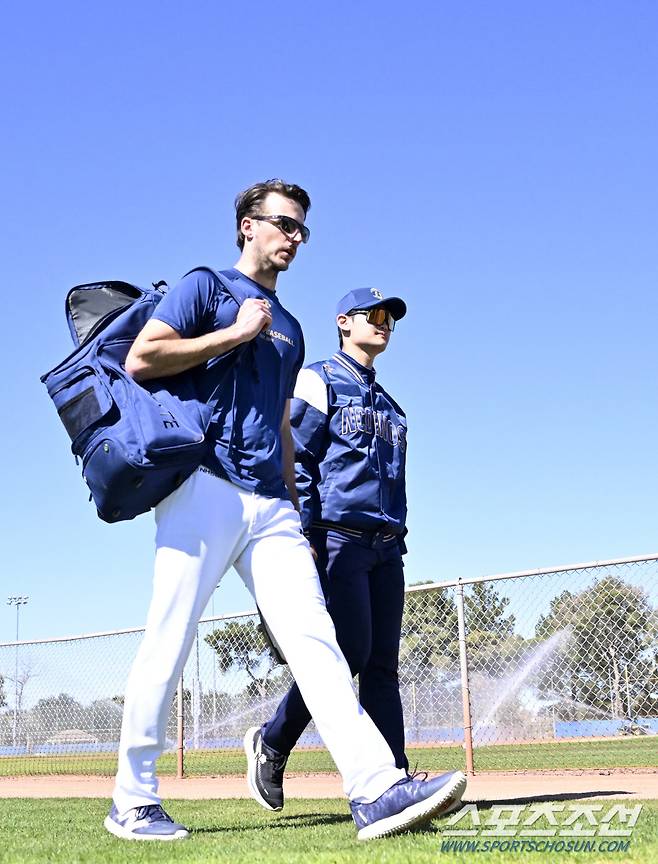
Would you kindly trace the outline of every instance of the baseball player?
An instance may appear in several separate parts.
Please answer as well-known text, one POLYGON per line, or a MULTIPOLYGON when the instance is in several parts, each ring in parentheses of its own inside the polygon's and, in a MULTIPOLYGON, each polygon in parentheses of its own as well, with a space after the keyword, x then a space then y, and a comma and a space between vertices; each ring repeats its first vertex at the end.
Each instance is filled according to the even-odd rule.
POLYGON ((255 600, 287 658, 302 695, 343 778, 360 840, 402 831, 451 806, 463 793, 466 778, 458 771, 423 782, 411 779, 397 766, 388 745, 353 693, 349 668, 338 647, 308 542, 301 530, 295 486, 294 457, 289 415, 294 383, 305 353, 299 323, 282 305, 276 292, 278 274, 287 270, 310 233, 304 222, 311 203, 305 190, 276 180, 255 184, 236 198, 237 243, 242 253, 235 267, 221 273, 233 290, 229 291, 211 270, 193 271, 167 294, 132 345, 125 369, 138 380, 177 375, 192 370, 200 393, 213 391, 220 375, 225 377, 210 432, 212 446, 199 469, 157 506, 155 575, 145 634, 128 678, 113 803, 104 825, 115 836, 133 840, 178 840, 189 834, 162 809, 155 766, 165 744, 166 723, 177 682, 194 639, 200 615, 223 574, 233 565, 255 600))
MULTIPOLYGON (((403 554, 406 512, 405 475, 407 424, 404 412, 377 381, 373 361, 387 348, 396 322, 406 315, 406 305, 399 297, 386 297, 374 287, 352 291, 339 300, 336 311, 340 348, 329 360, 305 367, 298 376, 291 408, 291 424, 295 447, 296 473, 302 525, 316 557, 318 571, 340 647, 354 675, 359 674, 359 700, 391 747, 398 768, 409 770, 404 750, 404 728, 398 678, 398 654, 404 598, 403 554)), ((289 755, 311 718, 297 683, 292 685, 270 722, 247 731, 244 744, 248 759, 248 783, 253 796, 266 809, 279 810, 283 807, 283 772, 289 755)))

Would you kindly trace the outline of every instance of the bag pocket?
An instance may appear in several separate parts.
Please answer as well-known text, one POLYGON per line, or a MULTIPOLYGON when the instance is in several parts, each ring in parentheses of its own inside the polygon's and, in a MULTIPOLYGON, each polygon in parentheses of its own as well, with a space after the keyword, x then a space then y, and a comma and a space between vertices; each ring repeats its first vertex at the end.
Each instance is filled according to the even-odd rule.
POLYGON ((72 441, 72 452, 77 455, 82 455, 87 443, 101 422, 105 423, 112 410, 115 406, 110 392, 92 366, 74 368, 56 382, 50 394, 62 423, 72 441))
POLYGON ((87 452, 83 465, 83 476, 89 488, 100 518, 109 523, 131 519, 149 510, 170 494, 197 469, 199 461, 189 450, 177 458, 170 458, 163 464, 132 461, 129 450, 123 445, 121 423, 105 431, 87 452))

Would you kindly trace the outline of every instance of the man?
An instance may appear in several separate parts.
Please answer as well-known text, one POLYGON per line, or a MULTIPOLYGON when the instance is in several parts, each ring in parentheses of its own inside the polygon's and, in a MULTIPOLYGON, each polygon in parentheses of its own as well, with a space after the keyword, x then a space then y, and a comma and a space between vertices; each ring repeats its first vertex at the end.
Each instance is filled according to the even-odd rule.
POLYGON ((425 782, 408 782, 380 734, 353 694, 349 669, 337 646, 308 543, 301 532, 295 489, 294 458, 289 417, 290 396, 304 355, 301 328, 275 295, 278 273, 286 271, 310 233, 304 222, 311 202, 302 188, 277 180, 253 185, 236 198, 237 241, 241 254, 235 268, 216 274, 209 270, 192 271, 162 300, 130 350, 125 369, 139 381, 193 371, 200 393, 211 393, 220 379, 224 384, 211 429, 212 448, 200 468, 156 508, 156 555, 153 593, 144 637, 127 682, 118 767, 112 807, 104 826, 118 837, 139 840, 187 838, 189 832, 165 813, 158 796, 155 764, 164 747, 166 722, 176 684, 193 641, 201 613, 222 575, 233 565, 255 599, 284 653, 322 736, 341 773, 361 840, 405 829, 444 809, 463 793, 466 778, 458 772, 425 782))
MULTIPOLYGON (((299 372, 291 412, 302 525, 314 551, 328 609, 336 629, 337 640, 353 675, 359 674, 359 700, 389 744, 398 768, 409 770, 404 748, 404 728, 398 678, 398 655, 404 599, 403 557, 406 513, 405 468, 407 425, 403 411, 375 379, 374 361, 387 347, 396 322, 406 315, 406 304, 398 297, 385 297, 375 288, 363 288, 348 293, 336 305, 340 350, 328 361, 315 363, 299 372)), ((283 808, 283 772, 288 757, 311 718, 298 686, 294 683, 268 724, 248 730, 244 742, 249 764, 248 781, 253 797, 268 810, 283 808)))

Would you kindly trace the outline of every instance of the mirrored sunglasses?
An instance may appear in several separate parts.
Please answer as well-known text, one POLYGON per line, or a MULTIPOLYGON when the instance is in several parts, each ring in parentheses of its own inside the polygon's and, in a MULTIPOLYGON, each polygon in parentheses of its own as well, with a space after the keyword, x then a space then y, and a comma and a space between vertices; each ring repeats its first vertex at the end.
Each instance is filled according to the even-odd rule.
POLYGON ((352 315, 361 314, 365 315, 368 323, 375 326, 381 326, 385 323, 391 333, 395 328, 396 320, 388 309, 381 307, 375 307, 367 310, 354 310, 348 314, 352 315))

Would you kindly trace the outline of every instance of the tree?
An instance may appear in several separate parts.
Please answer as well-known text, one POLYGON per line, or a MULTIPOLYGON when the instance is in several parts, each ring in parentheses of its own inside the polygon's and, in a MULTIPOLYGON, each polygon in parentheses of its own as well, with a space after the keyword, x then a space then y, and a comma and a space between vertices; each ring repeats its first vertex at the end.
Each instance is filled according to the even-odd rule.
POLYGON ((0 673, 0 708, 5 707, 7 704, 4 689, 4 678, 0 673))
POLYGON ((400 665, 407 677, 414 679, 427 676, 428 672, 438 670, 450 675, 459 656, 459 646, 456 605, 447 589, 438 589, 430 591, 414 591, 406 594, 401 631, 400 665))
POLYGON ((61 693, 57 696, 44 697, 38 701, 30 713, 32 718, 36 723, 37 727, 50 734, 67 729, 79 728, 84 725, 84 708, 73 697, 66 693, 61 693))
POLYGON ((477 582, 468 587, 464 597, 465 627, 469 666, 473 671, 482 670, 494 676, 504 670, 512 659, 516 658, 523 647, 525 641, 520 637, 514 635, 515 615, 504 615, 510 601, 496 591, 493 584, 485 582, 477 582))
POLYGON ((641 716, 658 717, 658 652, 651 658, 644 659, 633 667, 633 686, 631 692, 630 714, 634 717, 641 716))
POLYGON ((627 692, 631 693, 631 680, 634 692, 642 689, 635 673, 644 664, 649 670, 656 659, 655 633, 652 613, 645 592, 615 576, 607 575, 582 592, 576 593, 565 591, 551 602, 548 614, 540 618, 536 626, 536 635, 543 639, 562 630, 566 634, 564 646, 555 656, 550 672, 541 684, 542 689, 561 689, 572 707, 593 708, 600 715, 622 716, 629 710, 627 692))
POLYGON ((244 623, 230 621, 223 626, 213 631, 204 637, 204 641, 216 652, 220 669, 224 674, 234 667, 244 670, 251 680, 251 685, 261 697, 267 696, 268 679, 275 667, 263 634, 252 620, 244 623))

